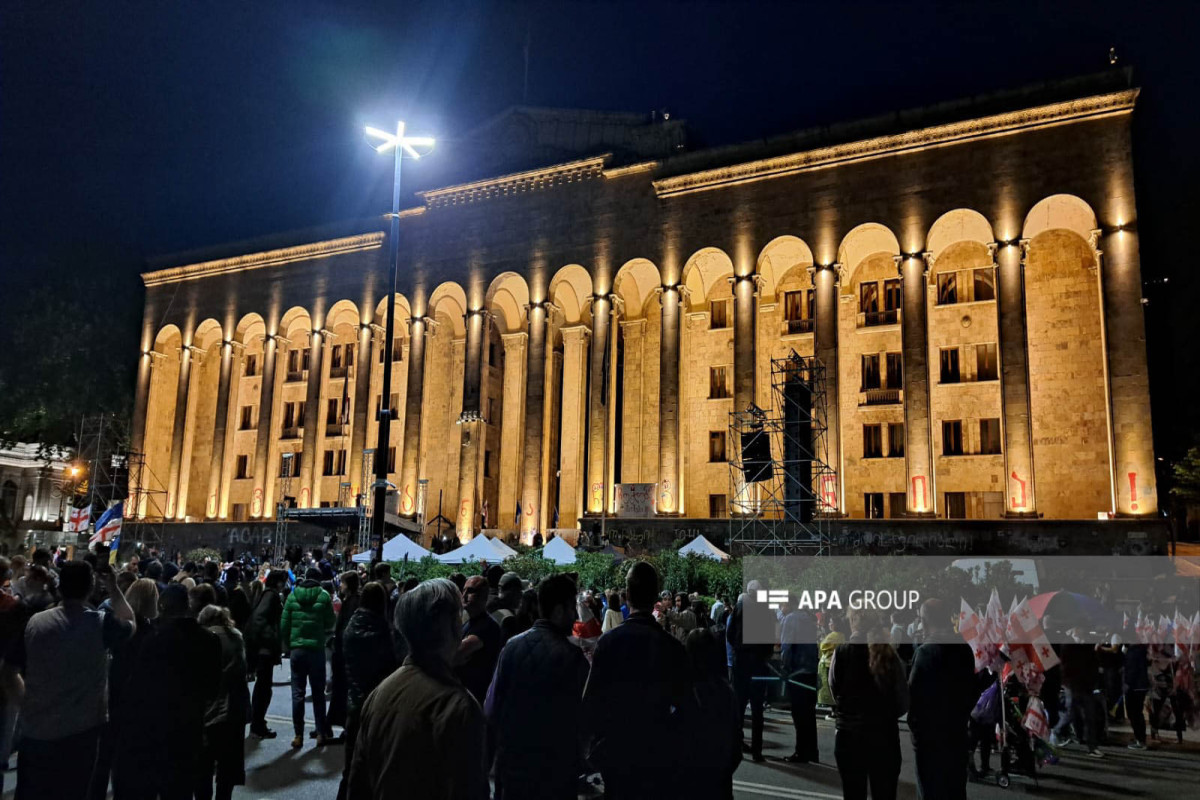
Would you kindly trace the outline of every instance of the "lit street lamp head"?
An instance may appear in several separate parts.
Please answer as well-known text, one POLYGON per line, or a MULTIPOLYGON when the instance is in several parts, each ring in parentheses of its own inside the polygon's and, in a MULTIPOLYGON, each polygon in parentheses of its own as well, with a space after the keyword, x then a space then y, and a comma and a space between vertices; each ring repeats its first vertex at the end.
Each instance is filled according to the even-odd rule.
POLYGON ((377 152, 382 153, 398 147, 415 159, 420 159, 421 153, 415 148, 420 147, 432 148, 435 143, 435 139, 431 137, 416 137, 404 135, 405 122, 401 121, 397 123, 396 133, 392 134, 371 126, 366 126, 365 131, 367 135, 381 141, 379 145, 374 145, 377 152))

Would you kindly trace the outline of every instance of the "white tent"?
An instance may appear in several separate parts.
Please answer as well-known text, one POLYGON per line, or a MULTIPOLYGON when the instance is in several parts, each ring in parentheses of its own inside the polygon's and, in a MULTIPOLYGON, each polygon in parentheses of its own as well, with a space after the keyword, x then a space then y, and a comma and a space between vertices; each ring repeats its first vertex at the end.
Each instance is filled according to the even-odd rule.
POLYGON ((564 538, 556 537, 548 541, 543 549, 543 557, 559 565, 572 564, 576 562, 576 551, 564 538))
POLYGON ((683 556, 694 554, 706 558, 719 561, 728 561, 729 555, 715 546, 702 535, 701 535, 681 548, 678 553, 683 556))
MULTIPOLYGON (((383 561, 404 561, 406 555, 410 561, 416 561, 430 554, 430 552, 414 542, 402 533, 384 543, 383 551, 383 561)), ((357 563, 369 563, 374 556, 374 548, 354 555, 351 559, 357 563)))
POLYGON ((496 547, 495 543, 484 535, 478 535, 465 545, 449 552, 435 556, 438 561, 449 564, 459 564, 469 561, 486 561, 490 564, 497 564, 510 556, 496 547))
POLYGON ((518 555, 517 551, 497 537, 491 539, 492 547, 505 554, 505 557, 510 557, 518 555))

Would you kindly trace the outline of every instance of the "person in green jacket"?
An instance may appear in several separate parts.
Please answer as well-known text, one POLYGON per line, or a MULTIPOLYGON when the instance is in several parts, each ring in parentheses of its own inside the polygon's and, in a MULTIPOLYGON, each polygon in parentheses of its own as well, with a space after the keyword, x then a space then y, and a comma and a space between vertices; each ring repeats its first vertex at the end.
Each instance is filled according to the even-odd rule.
POLYGON ((310 568, 304 578, 290 594, 284 606, 281 623, 281 637, 284 648, 290 652, 289 656, 291 675, 292 713, 295 736, 291 743, 294 750, 303 747, 306 682, 311 687, 318 748, 334 737, 325 717, 325 643, 335 627, 335 616, 330 594, 320 586, 321 574, 318 569, 310 568))

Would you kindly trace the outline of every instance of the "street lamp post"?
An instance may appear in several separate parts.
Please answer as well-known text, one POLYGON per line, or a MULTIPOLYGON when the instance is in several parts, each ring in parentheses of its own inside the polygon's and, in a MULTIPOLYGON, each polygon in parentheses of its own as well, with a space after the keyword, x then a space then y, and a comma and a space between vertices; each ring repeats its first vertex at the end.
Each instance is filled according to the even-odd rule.
POLYGON ((392 356, 396 309, 395 297, 398 283, 398 255, 399 211, 402 159, 405 153, 416 160, 421 157, 416 147, 433 147, 434 138, 405 136, 405 123, 399 120, 395 135, 369 126, 365 129, 366 134, 382 142, 374 147, 378 153, 394 150, 394 176, 390 222, 390 256, 391 286, 385 330, 385 352, 382 391, 379 413, 378 437, 374 460, 375 474, 371 534, 377 541, 374 562, 381 561, 385 534, 385 513, 388 484, 387 455, 390 443, 390 423, 395 411, 390 406, 391 375, 394 362, 392 356))

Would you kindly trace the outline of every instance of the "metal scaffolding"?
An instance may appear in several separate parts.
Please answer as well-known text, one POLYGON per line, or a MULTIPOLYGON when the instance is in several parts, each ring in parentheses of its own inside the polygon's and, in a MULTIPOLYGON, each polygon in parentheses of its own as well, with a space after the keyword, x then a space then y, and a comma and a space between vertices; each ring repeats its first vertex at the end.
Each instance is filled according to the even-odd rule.
POLYGON ((799 356, 794 350, 787 357, 771 360, 771 407, 765 410, 755 406, 731 413, 729 435, 733 458, 729 460, 730 482, 733 512, 730 516, 730 545, 737 553, 747 555, 821 555, 829 553, 829 517, 836 512, 836 472, 829 464, 826 448, 827 402, 825 365, 817 358, 799 356))

